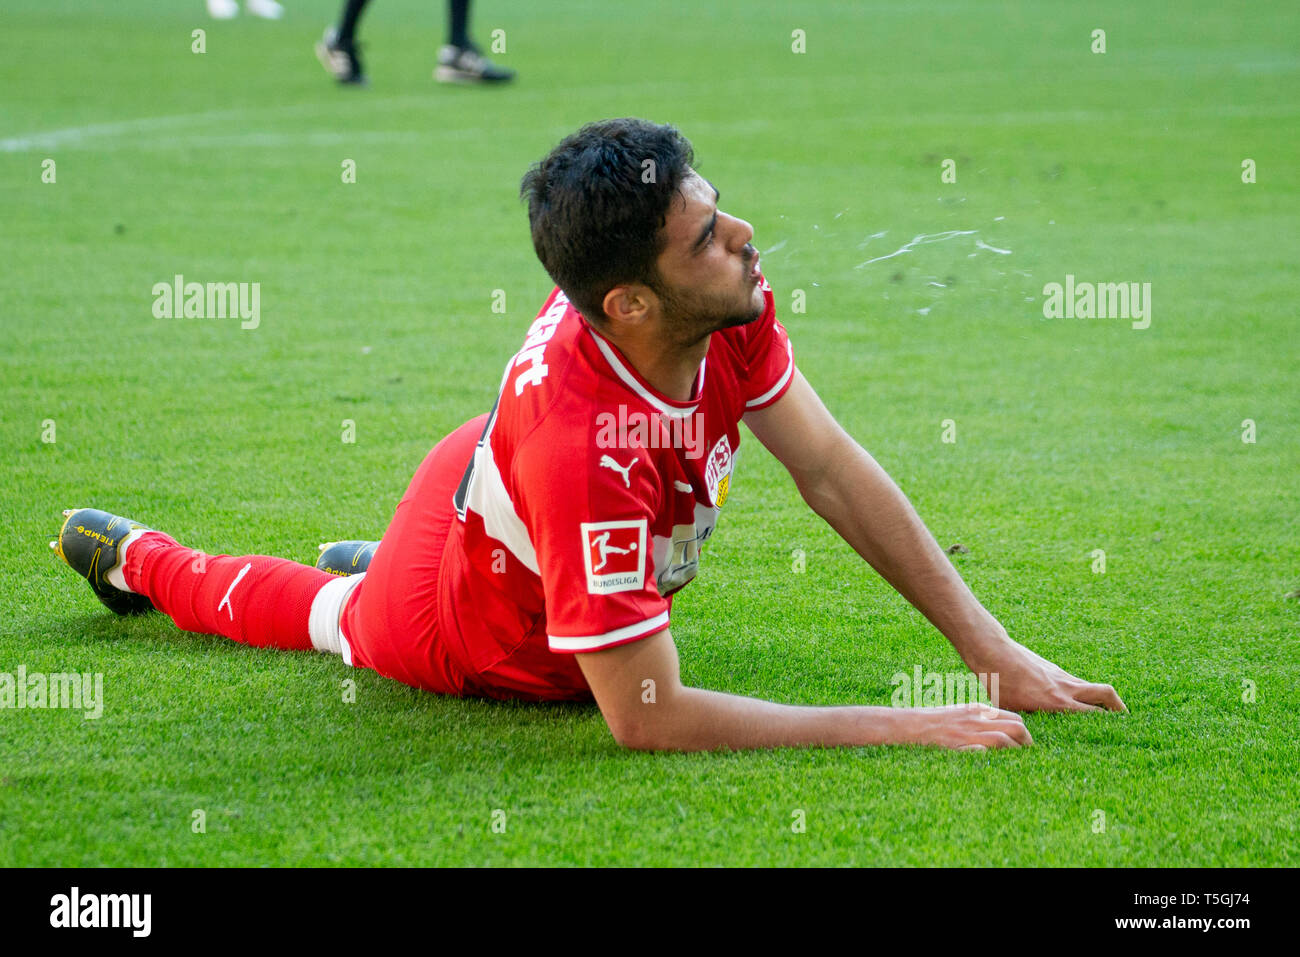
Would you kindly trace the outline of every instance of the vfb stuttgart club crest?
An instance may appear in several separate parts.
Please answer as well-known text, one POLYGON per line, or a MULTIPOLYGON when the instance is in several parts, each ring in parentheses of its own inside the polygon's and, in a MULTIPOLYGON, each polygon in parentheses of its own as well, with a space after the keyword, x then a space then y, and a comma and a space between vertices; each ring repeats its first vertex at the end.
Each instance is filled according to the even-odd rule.
POLYGON ((729 492, 730 479, 734 463, 733 455, 728 437, 724 434, 715 445, 709 455, 705 469, 705 477, 708 494, 715 507, 721 507, 725 502, 729 492))

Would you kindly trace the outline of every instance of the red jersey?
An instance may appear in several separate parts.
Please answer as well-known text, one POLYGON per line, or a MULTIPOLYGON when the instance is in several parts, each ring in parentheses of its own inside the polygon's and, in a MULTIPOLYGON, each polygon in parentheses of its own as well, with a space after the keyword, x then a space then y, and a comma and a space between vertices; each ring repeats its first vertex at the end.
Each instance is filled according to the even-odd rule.
POLYGON ((573 653, 600 650, 646 637, 668 627, 672 594, 695 577, 704 545, 713 532, 730 487, 742 415, 775 402, 792 382, 794 364, 789 338, 776 317, 771 287, 761 278, 766 307, 758 321, 714 332, 688 402, 669 399, 652 388, 610 342, 583 319, 557 287, 531 326, 522 348, 507 364, 499 396, 454 498, 457 514, 442 561, 438 626, 449 657, 471 678, 467 693, 543 699, 591 699, 591 694, 573 653))

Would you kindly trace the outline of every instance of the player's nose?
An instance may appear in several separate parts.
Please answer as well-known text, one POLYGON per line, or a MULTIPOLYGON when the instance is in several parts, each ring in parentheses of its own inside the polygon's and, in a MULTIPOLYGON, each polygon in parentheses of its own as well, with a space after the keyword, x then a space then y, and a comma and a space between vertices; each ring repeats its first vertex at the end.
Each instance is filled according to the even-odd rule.
POLYGON ((753 237, 754 231, 751 224, 740 218, 727 215, 731 222, 731 234, 733 248, 742 249, 749 244, 753 237))

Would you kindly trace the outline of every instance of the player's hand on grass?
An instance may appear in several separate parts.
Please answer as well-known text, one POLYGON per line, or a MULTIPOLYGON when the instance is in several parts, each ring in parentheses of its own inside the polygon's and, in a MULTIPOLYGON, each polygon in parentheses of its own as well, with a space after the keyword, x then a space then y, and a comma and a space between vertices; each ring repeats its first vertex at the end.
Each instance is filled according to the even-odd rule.
POLYGON ((982 704, 973 703, 958 705, 911 709, 916 721, 915 743, 958 750, 986 750, 990 748, 1017 747, 1033 744, 1033 739, 1019 714, 982 704))
POLYGON ((977 674, 998 674, 998 706, 1015 711, 1128 711, 1112 685, 1087 682, 1074 676, 1009 638, 1005 638, 992 646, 973 654, 967 664, 977 674))

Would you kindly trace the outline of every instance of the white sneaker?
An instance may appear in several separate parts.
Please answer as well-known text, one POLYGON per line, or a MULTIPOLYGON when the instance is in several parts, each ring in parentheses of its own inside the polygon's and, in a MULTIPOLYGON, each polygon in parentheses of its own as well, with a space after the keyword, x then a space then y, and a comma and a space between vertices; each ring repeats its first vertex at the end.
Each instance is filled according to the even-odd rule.
POLYGON ((236 0, 207 0, 207 8, 210 15, 215 19, 230 19, 236 17, 239 11, 236 0))
POLYGON ((246 0, 245 7, 248 13, 265 19, 281 19, 284 12, 283 6, 275 0, 246 0))
POLYGON ((497 83, 510 81, 516 75, 513 69, 500 67, 484 57, 472 46, 463 48, 452 45, 444 45, 439 49, 437 65, 433 74, 435 81, 447 83, 497 83))

